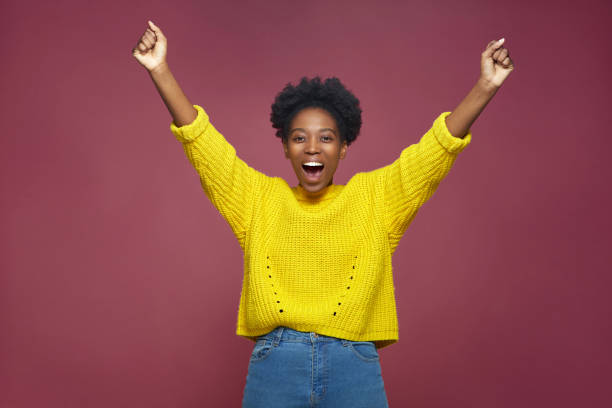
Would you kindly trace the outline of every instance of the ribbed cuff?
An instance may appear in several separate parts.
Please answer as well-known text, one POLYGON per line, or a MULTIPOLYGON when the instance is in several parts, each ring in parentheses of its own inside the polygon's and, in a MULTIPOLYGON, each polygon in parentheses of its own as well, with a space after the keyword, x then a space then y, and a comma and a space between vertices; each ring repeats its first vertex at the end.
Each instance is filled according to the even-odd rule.
POLYGON ((209 117, 201 106, 193 104, 193 106, 197 111, 197 116, 192 123, 178 127, 173 121, 170 125, 170 129, 180 143, 186 143, 192 141, 204 133, 209 123, 209 117))
POLYGON ((468 130, 467 134, 463 138, 459 138, 452 135, 448 129, 446 124, 445 119, 452 112, 442 112, 434 122, 433 127, 433 131, 435 136, 438 141, 448 152, 456 154, 460 153, 471 141, 471 130, 468 130))

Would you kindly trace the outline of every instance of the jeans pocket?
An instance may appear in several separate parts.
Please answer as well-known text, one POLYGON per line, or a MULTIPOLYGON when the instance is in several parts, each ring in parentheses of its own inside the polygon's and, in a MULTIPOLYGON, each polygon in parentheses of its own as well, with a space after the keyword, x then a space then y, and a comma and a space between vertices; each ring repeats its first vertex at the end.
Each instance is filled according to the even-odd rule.
POLYGON ((349 341, 348 346, 357 357, 364 361, 371 362, 379 361, 379 356, 378 352, 374 343, 370 341, 349 341))
POLYGON ((274 347, 271 340, 263 338, 257 340, 255 344, 250 358, 250 362, 258 362, 263 360, 267 358, 272 351, 274 347))

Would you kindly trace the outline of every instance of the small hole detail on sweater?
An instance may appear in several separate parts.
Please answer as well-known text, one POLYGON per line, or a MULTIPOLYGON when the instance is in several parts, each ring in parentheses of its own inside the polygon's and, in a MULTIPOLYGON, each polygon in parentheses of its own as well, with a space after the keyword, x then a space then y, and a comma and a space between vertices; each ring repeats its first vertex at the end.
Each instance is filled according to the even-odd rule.
MULTIPOLYGON (((268 271, 267 275, 269 279, 273 281, 274 280, 272 276, 273 272, 271 267, 269 263, 270 263, 270 256, 268 255, 267 254, 266 259, 268 264, 266 266, 266 271, 268 271)), ((273 289, 274 299, 274 301, 278 306, 281 302, 280 298, 279 300, 278 292, 273 289)), ((285 309, 277 309, 279 313, 283 313, 285 309)), ((274 284, 272 282, 270 288, 274 288, 274 284)))
MULTIPOLYGON (((355 264, 353 264, 351 269, 352 273, 348 276, 348 280, 349 282, 354 281, 354 270, 356 270, 356 260, 355 262, 354 260, 355 264)), ((351 290, 351 286, 350 284, 346 286, 346 290, 345 293, 341 294, 340 297, 341 298, 345 297, 349 292, 350 288, 351 290)), ((333 316, 337 316, 338 312, 338 310, 337 310, 333 312, 333 316)), ((342 301, 338 301, 336 305, 341 306, 342 305, 342 301)), ((357 256, 354 256, 354 259, 357 259, 357 256)))

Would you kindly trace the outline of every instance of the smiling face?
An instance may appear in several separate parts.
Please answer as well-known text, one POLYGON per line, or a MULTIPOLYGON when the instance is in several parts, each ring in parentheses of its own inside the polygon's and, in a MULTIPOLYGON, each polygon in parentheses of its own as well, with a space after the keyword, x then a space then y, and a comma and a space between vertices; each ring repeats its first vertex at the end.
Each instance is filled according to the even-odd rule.
POLYGON ((295 115, 289 126, 287 142, 283 142, 285 157, 290 160, 300 185, 308 192, 316 193, 333 183, 333 177, 340 159, 344 159, 347 147, 346 142, 342 142, 336 122, 331 114, 322 108, 314 107, 309 107, 303 109, 295 115), (324 166, 307 166, 306 163, 319 163, 324 166))

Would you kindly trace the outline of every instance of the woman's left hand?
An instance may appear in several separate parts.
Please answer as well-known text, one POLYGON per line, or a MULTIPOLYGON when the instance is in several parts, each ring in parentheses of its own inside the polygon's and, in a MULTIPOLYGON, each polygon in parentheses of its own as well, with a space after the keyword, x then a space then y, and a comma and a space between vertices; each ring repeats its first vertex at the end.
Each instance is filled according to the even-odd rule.
POLYGON ((505 40, 504 38, 496 41, 491 41, 481 55, 481 72, 480 79, 494 87, 499 88, 514 68, 514 63, 510 57, 507 49, 501 46, 505 40))

